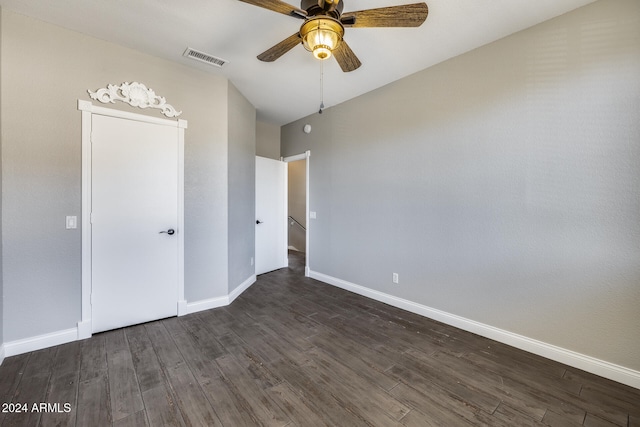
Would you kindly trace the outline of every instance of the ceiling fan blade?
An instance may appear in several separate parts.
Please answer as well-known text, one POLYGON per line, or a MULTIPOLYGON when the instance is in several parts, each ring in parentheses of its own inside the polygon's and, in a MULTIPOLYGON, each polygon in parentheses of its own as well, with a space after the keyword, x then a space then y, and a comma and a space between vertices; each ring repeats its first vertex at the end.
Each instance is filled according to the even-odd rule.
POLYGON ((428 13, 428 7, 426 3, 411 4, 364 10, 344 13, 341 17, 340 20, 345 27, 418 27, 426 20, 428 13))
POLYGON ((256 57, 261 61, 266 62, 272 62, 276 60, 289 51, 297 45, 301 43, 301 39, 298 32, 272 47, 256 57))
POLYGON ((253 5, 260 7, 283 14, 303 19, 307 16, 307 11, 300 9, 280 0, 238 0, 245 3, 253 5))
POLYGON ((335 57, 343 72, 348 72, 353 71, 360 67, 362 64, 358 58, 351 49, 348 45, 343 39, 339 44, 336 49, 333 50, 333 54, 335 57))

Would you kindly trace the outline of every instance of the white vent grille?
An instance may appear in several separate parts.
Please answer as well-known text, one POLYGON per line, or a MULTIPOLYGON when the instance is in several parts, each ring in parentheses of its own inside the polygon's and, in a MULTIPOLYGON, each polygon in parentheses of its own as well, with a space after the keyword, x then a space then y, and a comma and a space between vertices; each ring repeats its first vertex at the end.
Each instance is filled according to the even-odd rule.
POLYGON ((211 55, 195 50, 191 48, 187 48, 183 54, 184 58, 185 57, 191 58, 195 60, 219 67, 221 67, 227 63, 227 61, 223 59, 215 57, 211 55))

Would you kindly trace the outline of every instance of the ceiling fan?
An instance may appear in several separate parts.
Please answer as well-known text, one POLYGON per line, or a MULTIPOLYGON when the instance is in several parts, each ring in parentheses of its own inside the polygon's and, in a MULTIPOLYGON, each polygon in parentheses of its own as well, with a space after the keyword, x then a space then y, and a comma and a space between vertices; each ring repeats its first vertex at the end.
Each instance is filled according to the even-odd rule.
POLYGON ((343 0, 301 0, 301 6, 298 8, 280 0, 240 0, 240 1, 290 16, 304 20, 299 31, 257 56, 260 61, 271 62, 276 60, 300 43, 318 59, 323 60, 334 56, 343 71, 349 72, 361 67, 361 62, 348 45, 343 39, 345 28, 382 27, 418 27, 426 20, 428 13, 427 3, 419 3, 342 13, 344 5, 343 0))

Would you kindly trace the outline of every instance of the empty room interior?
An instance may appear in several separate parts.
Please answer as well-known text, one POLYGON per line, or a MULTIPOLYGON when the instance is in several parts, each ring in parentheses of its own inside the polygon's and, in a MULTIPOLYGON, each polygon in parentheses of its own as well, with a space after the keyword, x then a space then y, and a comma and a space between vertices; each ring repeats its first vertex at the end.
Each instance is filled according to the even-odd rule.
POLYGON ((425 0, 301 0, 85 1, 0 0, 0 426, 69 426, 640 426, 640 0, 425 0))

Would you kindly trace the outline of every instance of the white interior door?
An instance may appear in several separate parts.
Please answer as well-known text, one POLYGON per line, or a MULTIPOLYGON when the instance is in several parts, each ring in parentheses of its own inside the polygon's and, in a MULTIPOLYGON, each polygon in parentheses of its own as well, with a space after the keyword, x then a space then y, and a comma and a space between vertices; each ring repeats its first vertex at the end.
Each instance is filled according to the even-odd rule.
POLYGON ((178 227, 178 158, 178 129, 174 127, 94 114, 92 118, 91 172, 92 290, 92 331, 98 332, 176 315, 178 298, 178 233, 182 232, 178 227))
POLYGON ((256 274, 264 273, 288 266, 287 247, 287 196, 286 192, 287 174, 287 168, 284 162, 257 156, 256 161, 256 229, 255 240, 256 244, 255 255, 255 264, 256 274))

